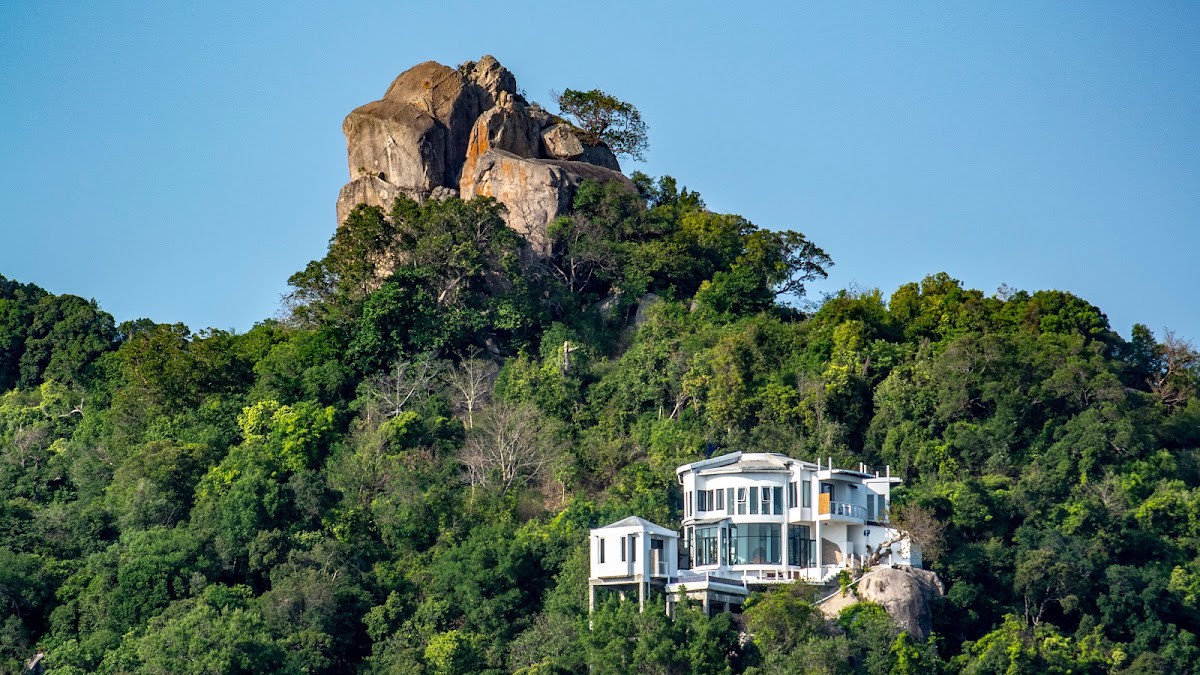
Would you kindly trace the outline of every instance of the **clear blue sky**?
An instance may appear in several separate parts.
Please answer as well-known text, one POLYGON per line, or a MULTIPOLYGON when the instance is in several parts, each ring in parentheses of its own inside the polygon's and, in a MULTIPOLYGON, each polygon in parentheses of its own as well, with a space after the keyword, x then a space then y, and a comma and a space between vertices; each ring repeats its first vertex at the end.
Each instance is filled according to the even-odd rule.
POLYGON ((831 254, 837 265, 818 293, 853 285, 891 292, 902 283, 944 270, 974 288, 1067 289, 1098 305, 1125 336, 1135 321, 1200 341, 1200 271, 1200 3, 807 3, 692 3, 553 3, 330 3, 323 7, 301 2, 99 3, 4 0, 0 13, 0 274, 93 299, 121 320, 139 317, 242 330, 276 313, 288 276, 322 254, 335 227, 334 202, 347 174, 341 119, 354 107, 380 97, 396 73, 429 58, 453 65, 491 52, 513 71, 531 99, 546 101, 550 89, 599 87, 638 105, 651 128, 651 147, 643 171, 677 176, 717 210, 741 213, 759 225, 802 230, 831 254))

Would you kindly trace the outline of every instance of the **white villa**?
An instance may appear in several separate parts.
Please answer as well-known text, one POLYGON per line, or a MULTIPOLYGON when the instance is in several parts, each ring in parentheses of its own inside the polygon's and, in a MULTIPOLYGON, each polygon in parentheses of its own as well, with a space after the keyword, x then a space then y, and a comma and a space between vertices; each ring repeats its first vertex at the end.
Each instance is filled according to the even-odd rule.
MULTIPOLYGON (((680 534, 634 516, 591 531, 590 598, 593 608, 597 589, 615 590, 623 595, 637 593, 641 607, 651 591, 665 592, 669 611, 682 592, 701 602, 707 612, 739 608, 752 588, 800 580, 819 585, 830 584, 841 570, 862 565, 880 544, 895 539, 899 532, 887 526, 891 487, 901 482, 886 469, 881 473, 862 465, 852 470, 798 460, 776 453, 749 453, 735 452, 677 467, 676 472, 683 491, 684 505, 680 534)), ((920 566, 920 550, 905 539, 886 550, 879 563, 920 566)))

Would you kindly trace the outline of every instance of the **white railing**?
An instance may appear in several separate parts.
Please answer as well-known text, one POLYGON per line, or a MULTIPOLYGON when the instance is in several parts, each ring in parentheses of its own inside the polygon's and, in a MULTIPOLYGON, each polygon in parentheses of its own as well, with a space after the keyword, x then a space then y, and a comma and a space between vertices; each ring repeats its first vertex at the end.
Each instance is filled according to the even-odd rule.
POLYGON ((848 503, 829 500, 823 495, 819 502, 818 514, 853 518, 862 520, 866 520, 866 507, 862 505, 848 503))
POLYGON ((705 572, 681 572, 675 581, 683 584, 705 582, 718 583, 736 586, 745 586, 744 580, 736 578, 719 576, 711 572, 703 571, 705 572))

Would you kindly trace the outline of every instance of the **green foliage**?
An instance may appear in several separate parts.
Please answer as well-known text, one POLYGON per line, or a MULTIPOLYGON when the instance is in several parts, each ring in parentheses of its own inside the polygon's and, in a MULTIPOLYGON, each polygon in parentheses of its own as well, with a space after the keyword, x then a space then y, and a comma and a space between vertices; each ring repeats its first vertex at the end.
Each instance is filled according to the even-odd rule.
POLYGON ((583 132, 587 143, 591 145, 606 144, 614 153, 626 155, 641 161, 648 145, 647 128, 639 112, 634 106, 600 90, 580 91, 568 89, 554 96, 562 113, 575 121, 583 132))
POLYGON ((981 293, 939 273, 885 295, 877 290, 837 292, 808 315, 789 306, 832 262, 800 233, 762 229, 738 215, 714 213, 672 179, 633 175, 633 185, 583 183, 570 213, 552 224, 544 256, 503 225, 503 207, 490 199, 397 200, 391 209, 357 208, 333 237, 326 256, 292 277, 289 321, 265 321, 242 335, 139 320, 117 326, 92 303, 0 279, 0 671, 13 670, 39 649, 54 672, 744 672, 769 673, 1059 672, 1088 673, 1193 672, 1200 661, 1200 357, 1188 341, 1137 326, 1128 342, 1113 332, 1098 307, 1060 291, 981 293), (944 551, 927 559, 948 589, 932 606, 934 636, 922 642, 899 630, 879 607, 859 603, 830 622, 815 608, 806 586, 787 586, 753 598, 739 619, 680 606, 670 620, 659 597, 640 615, 634 603, 602 598, 596 614, 587 614, 588 529, 633 514, 674 526, 682 513, 675 466, 733 449, 889 465, 905 482, 894 505, 943 525, 944 551))

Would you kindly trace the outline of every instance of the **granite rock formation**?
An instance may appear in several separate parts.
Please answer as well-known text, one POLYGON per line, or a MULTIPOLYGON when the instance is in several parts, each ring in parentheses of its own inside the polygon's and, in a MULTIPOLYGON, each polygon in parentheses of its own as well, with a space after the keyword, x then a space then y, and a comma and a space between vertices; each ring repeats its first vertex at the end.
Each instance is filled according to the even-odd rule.
POLYGON ((459 194, 465 199, 486 194, 505 204, 509 226, 527 237, 536 250, 547 250, 546 226, 556 217, 569 211, 577 186, 585 179, 622 182, 633 189, 611 150, 603 144, 592 144, 571 124, 526 101, 519 93, 514 76, 490 55, 464 64, 455 69, 429 60, 400 74, 390 85, 382 98, 351 111, 344 121, 350 179, 337 198, 337 216, 340 224, 358 203, 388 208, 401 192, 419 201, 459 194))
POLYGON ((945 588, 937 574, 931 571, 909 567, 880 567, 863 576, 852 593, 835 595, 821 605, 822 612, 829 618, 836 617, 841 610, 860 601, 868 601, 882 605, 896 625, 918 641, 924 640, 930 633, 932 616, 931 605, 935 599, 944 596, 945 588))

